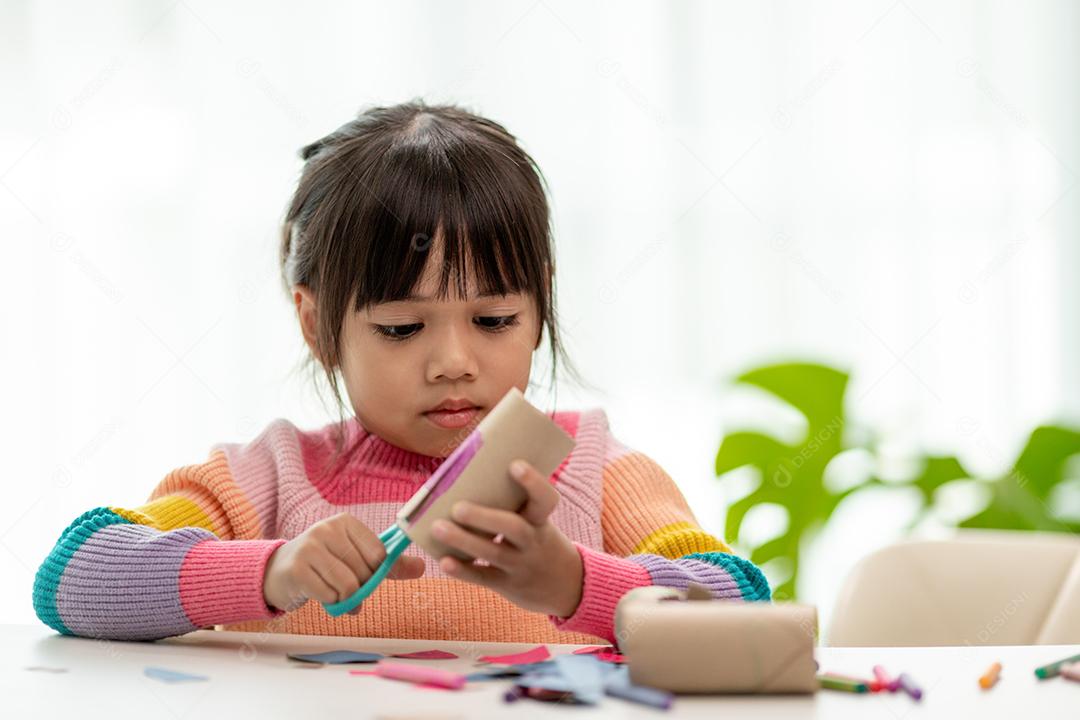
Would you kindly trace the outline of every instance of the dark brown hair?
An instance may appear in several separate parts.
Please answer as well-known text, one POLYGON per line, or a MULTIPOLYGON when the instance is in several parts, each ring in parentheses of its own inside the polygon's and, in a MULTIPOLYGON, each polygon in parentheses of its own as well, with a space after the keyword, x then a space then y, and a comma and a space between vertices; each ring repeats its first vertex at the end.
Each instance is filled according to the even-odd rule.
POLYGON ((285 217, 279 256, 287 292, 295 285, 308 286, 317 300, 316 357, 325 374, 340 412, 344 408, 337 376, 341 358, 341 334, 346 313, 377 304, 406 298, 422 276, 433 243, 440 242, 443 253, 438 297, 447 298, 452 282, 458 295, 464 298, 467 270, 472 269, 482 292, 521 292, 535 299, 540 324, 539 343, 546 327, 551 354, 551 377, 553 389, 560 363, 574 379, 578 377, 560 341, 555 310, 554 253, 545 183, 537 165, 503 126, 454 105, 429 105, 419 100, 387 107, 373 107, 299 152, 305 164, 285 217))

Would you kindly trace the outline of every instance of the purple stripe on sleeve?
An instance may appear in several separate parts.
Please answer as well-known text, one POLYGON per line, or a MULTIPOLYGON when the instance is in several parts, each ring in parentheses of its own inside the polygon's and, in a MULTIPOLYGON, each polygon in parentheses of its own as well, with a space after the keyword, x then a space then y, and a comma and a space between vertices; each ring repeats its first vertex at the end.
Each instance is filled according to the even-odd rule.
POLYGON ((64 625, 78 636, 119 639, 154 639, 186 633, 196 629, 184 612, 180 601, 179 572, 186 554, 196 543, 216 537, 209 530, 189 527, 166 532, 138 524, 113 524, 98 530, 74 553, 62 576, 56 596, 56 605, 64 625))
POLYGON ((711 590, 714 597, 739 600, 744 599, 738 583, 724 568, 701 560, 687 559, 672 560, 655 554, 639 554, 626 558, 644 567, 648 571, 654 585, 670 587, 685 590, 690 582, 706 586, 711 590))

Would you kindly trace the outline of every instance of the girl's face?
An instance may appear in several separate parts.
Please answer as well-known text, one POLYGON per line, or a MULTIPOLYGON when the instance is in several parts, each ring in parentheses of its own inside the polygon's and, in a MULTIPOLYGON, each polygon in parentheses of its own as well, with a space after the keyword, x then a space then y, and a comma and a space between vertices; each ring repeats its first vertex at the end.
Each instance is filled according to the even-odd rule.
MULTIPOLYGON (((365 428, 398 447, 429 456, 444 457, 450 453, 513 386, 524 392, 529 380, 533 352, 538 347, 539 325, 534 298, 521 294, 478 296, 474 278, 469 278, 466 298, 451 296, 444 300, 436 299, 441 261, 437 242, 412 299, 385 303, 345 314, 341 343, 341 368, 346 390, 357 418, 365 428), (431 413, 444 402, 475 407, 460 413, 431 413)), ((294 288, 294 297, 309 346, 313 347, 315 308, 311 292, 300 286, 294 288)))

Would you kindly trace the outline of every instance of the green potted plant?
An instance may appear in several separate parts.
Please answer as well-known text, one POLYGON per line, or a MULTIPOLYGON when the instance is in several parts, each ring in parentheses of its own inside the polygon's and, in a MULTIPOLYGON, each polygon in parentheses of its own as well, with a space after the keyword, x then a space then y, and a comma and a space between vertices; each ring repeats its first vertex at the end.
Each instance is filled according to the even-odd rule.
MULTIPOLYGON (((827 467, 839 454, 858 446, 876 455, 876 441, 857 444, 850 440, 844 405, 849 374, 821 364, 795 362, 770 365, 751 370, 737 377, 735 382, 758 388, 796 409, 806 420, 806 434, 799 442, 790 443, 757 431, 733 431, 723 438, 715 459, 716 474, 724 482, 732 470, 748 466, 756 468, 761 482, 727 509, 724 536, 736 540, 748 511, 760 503, 771 503, 784 507, 790 520, 783 534, 748 549, 751 560, 760 565, 781 559, 791 570, 790 576, 774 588, 775 598, 795 598, 801 546, 830 519, 840 503, 850 496, 875 486, 909 486, 917 489, 921 502, 912 526, 933 510, 939 501, 938 490, 951 481, 971 478, 971 474, 952 456, 927 455, 920 458, 919 471, 899 483, 870 476, 842 490, 830 490, 825 481, 827 467)), ((1065 489, 1067 461, 1080 452, 1080 430, 1050 425, 1035 428, 1009 471, 998 477, 972 478, 987 489, 989 500, 984 508, 957 523, 959 527, 1080 532, 1080 521, 1053 511, 1055 493, 1065 489)))

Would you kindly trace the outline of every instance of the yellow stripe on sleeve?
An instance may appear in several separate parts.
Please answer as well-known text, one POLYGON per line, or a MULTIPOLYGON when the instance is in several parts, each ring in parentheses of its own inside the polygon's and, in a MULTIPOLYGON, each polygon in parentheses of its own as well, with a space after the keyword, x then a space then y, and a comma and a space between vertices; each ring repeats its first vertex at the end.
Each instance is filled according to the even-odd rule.
POLYGON ((689 522, 684 521, 667 525, 648 535, 636 546, 631 554, 655 554, 670 559, 676 559, 693 553, 714 552, 732 553, 731 549, 723 542, 689 522))
POLYGON ((180 495, 168 495, 131 510, 114 507, 110 509, 117 514, 135 523, 149 526, 162 531, 185 527, 201 527, 218 534, 218 530, 208 516, 194 500, 180 495))

